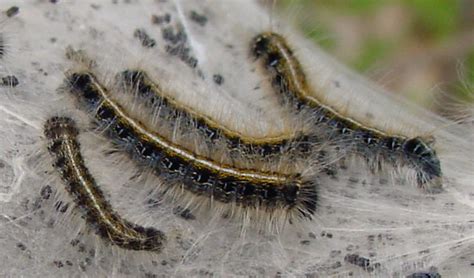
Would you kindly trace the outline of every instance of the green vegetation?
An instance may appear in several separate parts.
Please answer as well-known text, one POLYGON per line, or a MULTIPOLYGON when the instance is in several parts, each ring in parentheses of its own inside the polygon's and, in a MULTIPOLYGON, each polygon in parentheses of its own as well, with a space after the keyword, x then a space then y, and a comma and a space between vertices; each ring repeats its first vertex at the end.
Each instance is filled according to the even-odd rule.
POLYGON ((386 40, 374 39, 370 39, 365 41, 361 52, 355 60, 351 63, 355 69, 361 72, 368 70, 379 60, 389 55, 395 46, 394 44, 386 40))
POLYGON ((474 45, 460 48, 457 46, 472 43, 473 39, 465 39, 469 35, 474 36, 474 6, 469 1, 453 0, 277 0, 278 5, 285 11, 289 11, 301 31, 325 49, 357 71, 364 73, 376 69, 394 74, 391 78, 396 80, 388 89, 399 92, 415 101, 430 99, 426 97, 435 84, 455 95, 464 99, 473 99, 474 81, 474 45), (460 62, 463 67, 463 77, 456 71, 460 62), (411 63, 415 67, 411 72, 407 68, 411 63), (397 67, 400 72, 391 71, 397 67))
POLYGON ((460 15, 460 1, 454 0, 405 0, 404 3, 406 7, 413 11, 413 29, 416 30, 418 35, 423 35, 430 39, 441 40, 455 33, 458 27, 458 23, 460 15))

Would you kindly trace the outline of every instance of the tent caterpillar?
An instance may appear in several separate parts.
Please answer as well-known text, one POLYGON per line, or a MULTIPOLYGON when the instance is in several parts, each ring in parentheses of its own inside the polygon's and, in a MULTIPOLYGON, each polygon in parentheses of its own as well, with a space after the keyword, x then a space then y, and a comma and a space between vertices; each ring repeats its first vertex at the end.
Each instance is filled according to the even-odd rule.
POLYGON ((65 184, 67 190, 71 195, 75 202, 84 212, 86 220, 91 226, 95 228, 98 235, 107 240, 113 244, 125 249, 152 251, 160 252, 166 239, 166 235, 162 232, 153 228, 146 228, 128 222, 115 213, 86 166, 80 150, 80 145, 77 139, 79 132, 73 120, 67 117, 52 117, 45 122, 44 129, 44 134, 49 141, 48 150, 54 158, 54 167, 57 168, 65 184))
POLYGON ((92 73, 87 71, 72 73, 68 78, 69 89, 87 109, 95 111, 94 116, 99 125, 106 127, 106 132, 116 144, 122 145, 133 158, 151 167, 154 173, 161 177, 169 188, 164 190, 183 188, 198 195, 206 196, 224 203, 236 204, 243 208, 268 211, 271 215, 279 209, 287 211, 289 215, 311 217, 316 210, 317 196, 316 182, 297 173, 284 173, 260 171, 252 169, 240 168, 218 162, 192 152, 174 143, 157 132, 149 131, 147 127, 138 120, 128 115, 128 111, 113 99, 107 89, 103 87, 92 73))
POLYGON ((208 144, 214 144, 219 141, 225 141, 225 144, 229 150, 231 156, 249 156, 253 158, 260 157, 267 158, 271 156, 278 156, 285 152, 294 157, 309 155, 311 146, 308 143, 309 137, 302 134, 283 134, 277 137, 269 137, 259 138, 249 137, 228 128, 218 123, 211 118, 189 108, 181 105, 171 97, 166 95, 157 83, 152 81, 146 72, 138 70, 126 70, 119 75, 119 79, 128 87, 127 91, 136 92, 139 98, 143 100, 146 104, 156 112, 158 118, 168 120, 175 120, 179 117, 181 121, 191 128, 197 129, 203 137, 207 138, 208 144))
POLYGON ((380 156, 384 161, 396 165, 400 163, 414 168, 417 172, 417 181, 419 186, 438 180, 442 177, 440 162, 435 151, 422 137, 408 138, 402 135, 391 135, 384 131, 367 126, 362 123, 347 117, 329 106, 321 102, 318 98, 311 94, 311 89, 308 84, 302 67, 285 40, 281 35, 270 32, 265 32, 256 36, 251 43, 252 52, 255 57, 262 60, 267 71, 271 74, 273 86, 293 107, 297 111, 308 111, 313 120, 316 127, 323 126, 323 134, 317 134, 323 136, 325 140, 334 141, 341 146, 343 150, 348 149, 350 153, 354 151, 362 156, 372 165, 380 166, 380 156))

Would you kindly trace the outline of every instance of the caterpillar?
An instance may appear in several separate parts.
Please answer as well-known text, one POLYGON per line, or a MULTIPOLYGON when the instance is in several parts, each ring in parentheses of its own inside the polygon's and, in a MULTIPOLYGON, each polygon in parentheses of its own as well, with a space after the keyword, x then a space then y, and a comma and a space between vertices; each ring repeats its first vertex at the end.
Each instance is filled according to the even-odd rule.
POLYGON ((117 77, 127 87, 129 92, 136 92, 140 98, 154 111, 158 114, 158 118, 168 121, 180 119, 187 127, 199 130, 203 137, 208 139, 208 144, 214 144, 220 141, 225 141, 225 145, 229 150, 230 155, 234 157, 244 156, 255 158, 259 157, 266 158, 272 156, 277 158, 283 154, 296 158, 309 155, 311 147, 308 143, 309 137, 303 134, 295 134, 283 135, 276 137, 252 138, 231 130, 207 116, 201 114, 188 107, 184 107, 172 98, 166 95, 157 83, 153 82, 148 75, 144 71, 136 70, 125 70, 117 77))
POLYGON ((223 203, 236 204, 244 208, 267 211, 270 216, 280 209, 286 210, 290 217, 312 216, 316 210, 317 198, 317 186, 316 181, 302 177, 299 173, 287 174, 259 171, 252 169, 243 169, 220 163, 194 153, 175 144, 165 137, 156 132, 149 131, 146 126, 136 119, 128 115, 126 110, 118 103, 114 101, 107 89, 101 85, 92 72, 73 72, 67 77, 68 90, 90 111, 95 111, 94 116, 99 125, 106 127, 107 134, 117 143, 122 146, 133 158, 150 167, 154 173, 163 178, 168 188, 183 188, 198 195, 207 196, 223 203))
POLYGON ((272 32, 264 32, 254 37, 251 43, 251 51, 256 58, 261 60, 266 70, 272 77, 272 83, 278 93, 288 101, 295 111, 309 111, 310 117, 314 119, 314 126, 325 126, 317 131, 323 130, 323 134, 318 135, 329 141, 335 141, 341 148, 350 152, 354 151, 364 157, 370 164, 380 166, 380 158, 393 165, 404 164, 417 170, 416 176, 419 187, 430 182, 440 187, 442 174, 440 162, 435 151, 426 140, 420 137, 410 138, 400 135, 391 135, 381 130, 367 126, 362 123, 347 117, 319 100, 316 96, 312 94, 301 65, 294 55, 286 41, 282 36, 272 32))
POLYGON ((77 138, 79 132, 73 120, 67 117, 52 117, 45 122, 44 129, 44 134, 49 141, 48 148, 50 153, 54 158, 54 166, 60 174, 65 184, 66 189, 71 195, 77 205, 83 212, 87 222, 94 228, 99 236, 115 245, 125 249, 161 252, 166 238, 164 233, 154 228, 148 228, 133 224, 122 218, 116 213, 115 213, 86 166, 80 150, 80 145, 77 138))

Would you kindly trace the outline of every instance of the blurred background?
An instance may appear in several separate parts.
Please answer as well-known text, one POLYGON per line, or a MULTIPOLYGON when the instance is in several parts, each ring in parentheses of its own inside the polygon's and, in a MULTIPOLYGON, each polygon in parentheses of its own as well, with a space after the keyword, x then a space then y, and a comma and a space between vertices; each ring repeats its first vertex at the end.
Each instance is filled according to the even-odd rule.
POLYGON ((461 101, 473 101, 474 89, 474 0, 277 0, 276 5, 301 31, 342 62, 394 93, 401 94, 407 98, 431 110, 450 117, 449 112, 444 108, 461 101))

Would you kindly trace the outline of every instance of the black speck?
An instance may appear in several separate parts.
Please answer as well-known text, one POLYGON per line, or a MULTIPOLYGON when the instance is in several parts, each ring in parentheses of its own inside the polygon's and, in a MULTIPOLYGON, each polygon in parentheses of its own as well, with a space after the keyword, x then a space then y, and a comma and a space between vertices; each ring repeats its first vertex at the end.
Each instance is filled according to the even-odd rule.
POLYGON ((344 257, 344 261, 357 266, 361 267, 365 270, 369 272, 372 272, 374 269, 374 267, 379 267, 379 264, 377 264, 373 266, 371 266, 370 259, 363 257, 360 256, 356 254, 348 254, 344 257))
POLYGON ((16 246, 22 251, 25 251, 26 250, 26 246, 22 243, 18 243, 16 246))
POLYGON ((51 3, 55 4, 59 2, 59 0, 50 0, 50 4, 51 3))
POLYGON ((134 32, 134 37, 140 40, 143 47, 152 48, 156 46, 156 41, 150 37, 144 29, 136 29, 134 32))
POLYGON ((328 233, 323 231, 321 234, 322 237, 332 238, 334 236, 330 233, 328 233))
POLYGON ((405 277, 407 278, 441 278, 442 276, 437 272, 419 272, 411 274, 407 276, 405 277))
POLYGON ((70 242, 71 246, 73 246, 73 247, 78 245, 80 242, 78 239, 75 239, 70 242))
POLYGON ((67 211, 69 204, 68 203, 66 204, 59 209, 59 210, 61 213, 65 213, 67 211))
POLYGON ((170 26, 162 28, 162 36, 164 40, 168 42, 168 43, 165 47, 166 52, 173 56, 177 56, 180 60, 187 64, 191 68, 197 68, 198 61, 195 57, 191 56, 189 47, 186 46, 187 42, 187 36, 184 31, 182 26, 179 25, 174 27, 170 26))
POLYGON ((19 12, 19 8, 17 6, 13 6, 11 7, 5 12, 7 16, 8 17, 12 17, 18 14, 19 12))
POLYGON ((71 266, 74 264, 70 261, 68 259, 66 262, 66 265, 71 266))
POLYGON ((62 213, 65 213, 67 211, 69 204, 67 203, 63 205, 63 202, 62 201, 58 201, 57 203, 56 201, 55 208, 56 210, 62 213))
POLYGON ((154 15, 153 14, 151 20, 153 25, 154 24, 159 25, 165 23, 169 23, 171 20, 171 15, 167 13, 162 16, 154 15))
POLYGON ((51 186, 47 185, 45 186, 41 189, 41 190, 40 194, 42 198, 46 200, 49 199, 52 193, 52 191, 51 186))
POLYGON ((12 75, 10 75, 1 78, 1 82, 0 85, 4 86, 8 86, 15 87, 20 84, 16 76, 12 75))
POLYGON ((196 58, 192 56, 189 55, 189 53, 190 49, 184 46, 184 44, 180 44, 176 46, 167 45, 166 48, 167 53, 171 55, 176 56, 182 61, 192 68, 196 67, 198 62, 196 58))
POLYGON ((222 75, 218 74, 214 74, 213 76, 213 80, 217 85, 221 85, 224 81, 224 77, 223 79, 222 75))
POLYGON ((181 29, 183 28, 179 26, 175 28, 171 27, 167 27, 162 29, 162 36, 164 40, 168 41, 172 44, 184 43, 187 41, 187 37, 186 33, 181 29))
POLYGON ((309 240, 304 240, 300 241, 300 244, 306 246, 307 246, 311 243, 310 242, 309 240))
POLYGON ((190 18, 194 21, 201 26, 203 26, 207 23, 207 19, 208 20, 206 16, 199 14, 195 11, 191 11, 190 18))
POLYGON ((175 46, 167 45, 166 47, 166 51, 171 55, 180 57, 181 59, 188 58, 189 58, 189 48, 185 47, 186 46, 179 44, 181 45, 175 46))
POLYGON ((56 267, 61 268, 65 265, 61 262, 63 261, 57 261, 59 260, 53 262, 56 267))

